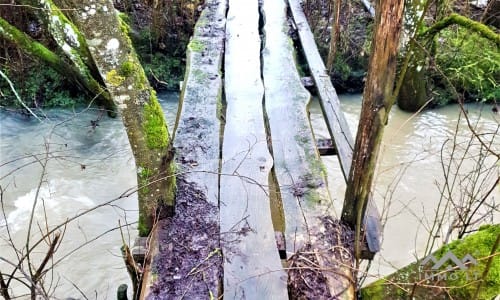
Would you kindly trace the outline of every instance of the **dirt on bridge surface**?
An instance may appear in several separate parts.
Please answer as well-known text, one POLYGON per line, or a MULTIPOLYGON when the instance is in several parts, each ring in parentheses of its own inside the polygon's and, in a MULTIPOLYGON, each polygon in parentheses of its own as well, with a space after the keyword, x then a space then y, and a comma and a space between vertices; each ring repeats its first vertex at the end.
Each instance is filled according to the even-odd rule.
POLYGON ((219 244, 219 224, 213 221, 214 215, 218 215, 218 208, 208 203, 195 184, 187 182, 182 178, 178 178, 175 215, 160 221, 158 225, 159 253, 155 258, 152 264, 153 273, 156 273, 157 278, 147 299, 210 299, 219 295, 219 284, 223 273, 222 257, 219 244))
MULTIPOLYGON (((175 216, 161 220, 158 225, 159 252, 151 265, 157 279, 152 288, 147 300, 174 299, 207 299, 216 298, 221 295, 221 286, 223 271, 223 258, 220 249, 220 235, 219 224, 213 221, 213 216, 218 214, 218 208, 212 205, 206 201, 195 184, 187 182, 182 178, 178 178, 177 183, 178 190, 177 194, 175 216)), ((335 256, 338 262, 346 264, 354 256, 345 249, 350 247, 354 238, 351 230, 330 217, 321 217, 321 228, 310 229, 319 232, 317 240, 309 242, 305 247, 289 258, 288 285, 290 299, 336 299, 335 295, 331 295, 323 270, 317 270, 318 256, 335 256), (346 248, 341 252, 334 250, 341 245, 346 248), (338 256, 339 252, 345 255, 338 256)), ((331 269, 334 273, 338 266, 332 265, 331 269)))
POLYGON ((320 224, 318 228, 312 228, 311 231, 315 232, 316 240, 311 241, 289 258, 288 263, 289 268, 288 289, 290 295, 290 299, 338 299, 343 292, 342 288, 336 290, 336 294, 328 287, 326 275, 335 276, 346 276, 352 279, 354 274, 346 274, 341 270, 348 266, 353 265, 354 252, 352 253, 354 237, 354 232, 347 226, 329 216, 320 217, 320 224), (320 261, 327 263, 326 268, 319 269, 320 261))

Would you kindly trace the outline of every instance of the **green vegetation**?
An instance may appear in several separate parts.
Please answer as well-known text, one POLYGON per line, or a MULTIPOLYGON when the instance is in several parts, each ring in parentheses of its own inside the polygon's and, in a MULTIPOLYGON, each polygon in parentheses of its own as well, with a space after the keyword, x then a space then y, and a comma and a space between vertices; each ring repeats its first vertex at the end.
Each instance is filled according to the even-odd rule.
MULTIPOLYGON (((492 41, 487 39, 468 29, 460 27, 455 29, 450 27, 441 31, 437 38, 438 47, 439 51, 436 54, 436 61, 451 84, 456 88, 458 93, 465 93, 468 99, 473 100, 485 101, 489 100, 500 99, 500 87, 498 80, 500 77, 500 53, 496 44, 492 41)), ((452 95, 445 91, 451 87, 443 81, 437 88, 441 88, 436 92, 441 96, 437 99, 442 103, 452 95)))
MULTIPOLYGON (((447 280, 448 287, 452 287, 450 293, 454 299, 472 299, 477 288, 477 284, 470 284, 472 274, 482 275, 487 259, 481 259, 489 256, 498 235, 500 235, 500 225, 486 225, 481 227, 478 233, 467 236, 463 240, 455 241, 437 251, 435 256, 440 257, 446 252, 451 251, 460 259, 469 253, 480 260, 477 266, 470 265, 467 271, 455 271, 457 276, 449 276, 447 280)), ((500 287, 500 257, 497 255, 494 259, 489 271, 481 288, 479 299, 493 299, 498 293, 498 287, 500 287)), ((448 265, 443 266, 445 269, 448 265)))
MULTIPOLYGON (((70 83, 57 72, 50 68, 35 68, 26 73, 23 79, 9 75, 10 79, 16 82, 15 85, 16 90, 23 101, 30 107, 48 108, 55 107, 71 107, 84 102, 86 100, 85 97, 72 88, 70 83)), ((0 102, 3 105, 16 108, 21 108, 21 105, 16 100, 13 93, 5 80, 0 80, 0 88, 2 95, 0 102)))
POLYGON ((178 84, 183 79, 185 68, 182 60, 185 56, 184 50, 179 50, 172 53, 167 53, 164 51, 157 51, 151 48, 151 43, 152 37, 151 33, 147 28, 133 37, 133 43, 141 63, 149 81, 156 90, 162 89, 177 90, 178 84))
POLYGON ((128 60, 122 64, 120 68, 120 72, 123 76, 127 77, 133 74, 133 72, 137 69, 133 62, 130 60, 128 60))
POLYGON ((143 213, 141 213, 139 214, 138 223, 138 233, 140 237, 145 237, 149 235, 150 229, 149 231, 147 224, 146 226, 145 218, 143 213))
POLYGON ((139 193, 146 194, 150 193, 149 192, 149 188, 148 186, 149 182, 149 178, 153 175, 153 171, 150 169, 145 167, 141 167, 138 171, 138 177, 139 181, 138 185, 139 189, 139 193))
MULTIPOLYGON (((424 271, 417 263, 411 264, 390 275, 371 284, 361 290, 362 298, 371 300, 386 299, 407 299, 414 290, 414 299, 448 299, 448 294, 454 299, 473 299, 487 263, 488 259, 497 237, 500 233, 500 224, 482 226, 478 232, 469 235, 462 240, 458 240, 444 246, 433 254, 438 260, 446 253, 450 251, 460 259, 469 254, 479 261, 477 265, 469 265, 467 270, 460 270, 452 263, 445 264, 437 271, 430 270, 428 265, 424 271), (441 273, 441 277, 428 275, 441 273), (456 268, 451 271, 446 271, 448 267, 456 268)), ((493 299, 498 293, 498 286, 500 286, 500 258, 498 254, 493 260, 479 292, 478 299, 493 299)))

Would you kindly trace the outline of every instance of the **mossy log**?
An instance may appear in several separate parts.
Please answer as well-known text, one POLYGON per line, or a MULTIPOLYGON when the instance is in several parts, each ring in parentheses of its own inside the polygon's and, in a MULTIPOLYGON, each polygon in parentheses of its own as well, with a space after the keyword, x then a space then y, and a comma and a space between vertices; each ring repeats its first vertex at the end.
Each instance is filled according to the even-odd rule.
POLYGON ((84 37, 77 28, 70 20, 52 0, 22 0, 21 3, 32 6, 40 12, 36 14, 45 26, 52 37, 59 47, 75 65, 85 76, 95 76, 99 74, 91 56, 84 37))
POLYGON ((455 13, 452 13, 451 15, 437 22, 432 26, 421 33, 419 37, 428 38, 432 38, 442 30, 452 25, 458 25, 468 29, 493 42, 498 46, 500 46, 500 34, 497 34, 486 25, 463 16, 455 13))
POLYGON ((448 261, 437 269, 433 269, 433 263, 431 259, 427 264, 423 259, 402 268, 394 273, 372 283, 361 289, 362 299, 378 300, 385 299, 474 299, 489 300, 498 295, 498 288, 500 284, 500 257, 494 249, 500 235, 500 224, 483 226, 478 232, 469 235, 462 239, 443 246, 432 254, 437 262, 446 254, 451 253, 461 261, 469 254, 477 263, 472 262, 463 270, 456 266, 456 262, 448 261))
POLYGON ((91 0, 79 1, 73 0, 72 4, 77 13, 74 14, 74 21, 80 31, 84 36, 93 59, 121 115, 132 150, 137 168, 137 173, 139 204, 139 235, 146 236, 151 231, 154 221, 166 213, 170 213, 173 207, 175 191, 175 165, 172 154, 170 137, 163 113, 157 99, 155 91, 151 88, 126 31, 115 9, 111 0, 91 0))
POLYGON ((98 83, 95 79, 84 72, 82 74, 81 70, 74 65, 68 63, 58 55, 47 48, 42 44, 34 40, 26 34, 10 24, 4 19, 0 17, 0 36, 14 44, 28 55, 47 65, 65 77, 68 78, 79 86, 83 90, 88 92, 89 96, 93 97, 98 95, 108 109, 113 109, 113 106, 110 94, 105 89, 102 85, 98 83))

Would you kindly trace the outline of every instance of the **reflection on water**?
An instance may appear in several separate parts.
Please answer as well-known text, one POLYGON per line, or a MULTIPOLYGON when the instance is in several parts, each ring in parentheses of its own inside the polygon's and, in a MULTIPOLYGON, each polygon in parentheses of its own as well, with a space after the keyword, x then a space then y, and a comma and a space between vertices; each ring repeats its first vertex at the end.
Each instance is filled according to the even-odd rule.
MULTIPOLYGON (((23 245, 26 239, 26 223, 29 219, 42 171, 41 165, 47 145, 51 154, 42 186, 38 192, 39 201, 35 212, 36 224, 33 231, 38 232, 44 225, 45 211, 52 227, 88 209, 115 199, 136 185, 133 160, 125 133, 120 120, 105 118, 99 119, 99 126, 93 127, 90 121, 99 118, 99 111, 89 110, 75 117, 68 111, 53 110, 46 112, 49 118, 42 123, 0 111, 0 177, 7 177, 0 180, 6 216, 0 215, 0 252, 2 257, 14 258, 15 254, 6 242, 5 223, 7 219, 16 244, 23 245)), ((413 260, 414 256, 422 253, 426 237, 424 222, 429 222, 439 197, 437 185, 443 180, 439 156, 443 142, 454 134, 458 116, 458 106, 448 106, 413 116, 394 108, 384 136, 382 153, 374 196, 380 208, 384 206, 384 200, 392 196, 393 202, 386 227, 381 254, 374 263, 373 274, 387 274, 413 260)), ((63 244, 54 261, 64 258, 57 269, 59 278, 57 295, 78 297, 80 293, 73 288, 72 283, 76 284, 85 294, 99 299, 114 298, 117 286, 129 280, 120 255, 121 235, 117 228, 119 220, 123 224, 135 221, 137 217, 137 196, 133 194, 100 208, 70 224, 66 230, 63 244), (64 255, 80 248, 68 257, 64 255), (98 242, 91 242, 98 237, 98 242)), ((323 157, 329 176, 329 186, 337 208, 341 208, 345 185, 336 156, 323 157)), ((478 125, 481 131, 494 131, 498 125, 498 118, 486 108, 481 112, 481 106, 472 104, 468 108, 473 120, 481 113, 482 117, 478 125)), ((342 105, 352 132, 356 130, 360 107, 360 96, 343 96, 342 105)), ((329 137, 317 102, 311 104, 311 120, 317 137, 329 137)), ((175 122, 177 94, 160 97, 169 122, 175 122)), ((135 236, 135 225, 123 230, 125 239, 129 240, 135 236)), ((457 133, 465 139, 470 132, 462 122, 457 133)), ((0 270, 11 270, 4 263, 0 262, 0 270)), ((498 141, 493 147, 499 148, 498 141)))

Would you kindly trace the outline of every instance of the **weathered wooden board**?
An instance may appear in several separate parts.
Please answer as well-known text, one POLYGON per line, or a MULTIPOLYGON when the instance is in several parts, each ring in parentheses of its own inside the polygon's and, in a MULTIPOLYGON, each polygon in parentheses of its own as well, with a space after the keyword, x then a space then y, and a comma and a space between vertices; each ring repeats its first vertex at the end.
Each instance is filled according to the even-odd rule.
POLYGON ((222 169, 220 183, 220 209, 221 241, 224 257, 224 299, 287 299, 286 274, 283 270, 278 253, 271 216, 268 183, 268 179, 273 162, 268 149, 262 108, 263 94, 260 67, 260 49, 258 0, 229 0, 226 32, 225 77, 225 91, 227 107, 222 154, 222 169))
MULTIPOLYGON (((210 204, 218 206, 219 167, 220 163, 220 115, 222 88, 221 70, 224 46, 226 1, 209 0, 196 24, 192 39, 188 47, 185 79, 183 83, 173 140, 180 175, 188 182, 195 183, 201 193, 200 197, 206 199, 210 204)), ((156 278, 151 273, 150 259, 145 269, 141 299, 149 298, 150 288, 156 278)), ((155 227, 152 233, 152 239, 148 249, 153 256, 159 255, 157 237, 159 228, 155 227)), ((205 282, 197 283, 207 286, 209 290, 216 292, 219 285, 218 276, 214 278, 207 278, 205 282)), ((211 220, 206 221, 218 223, 218 215, 213 215, 211 220)), ((204 249, 209 253, 216 249, 204 249)))
POLYGON ((296 24, 302 46, 317 89, 320 101, 328 129, 337 149, 341 167, 345 178, 348 179, 352 158, 352 153, 354 146, 354 141, 346 120, 341 110, 339 100, 317 48, 314 38, 300 4, 300 0, 288 0, 292 14, 296 24))
MULTIPOLYGON (((273 156, 275 163, 274 168, 280 191, 285 217, 285 234, 287 254, 298 250, 306 243, 310 242, 314 244, 313 227, 320 228, 319 216, 333 214, 332 202, 327 188, 324 168, 319 157, 307 112, 307 106, 311 97, 302 85, 296 68, 292 42, 287 34, 288 30, 285 1, 264 0, 263 7, 263 12, 265 16, 265 47, 262 54, 263 64, 263 75, 265 90, 265 106, 272 143, 273 156)), ((349 267, 341 266, 334 270, 328 267, 324 269, 327 284, 333 297, 341 299, 354 299, 354 288, 351 281, 352 272, 349 267)), ((319 268, 325 265, 325 261, 319 261, 319 268)))
POLYGON ((315 222, 315 217, 327 212, 321 210, 321 205, 329 206, 331 202, 326 183, 324 168, 319 158, 307 111, 307 105, 312 97, 302 85, 294 62, 293 45, 287 35, 286 10, 284 1, 269 1, 264 1, 263 8, 265 16, 265 47, 262 54, 263 62, 263 75, 265 90, 265 105, 272 144, 273 155, 275 164, 274 168, 280 191, 285 215, 285 236, 287 253, 294 252, 308 241, 308 222, 315 222))
MULTIPOLYGON (((321 106, 329 132, 335 144, 344 178, 347 180, 350 171, 353 153, 354 141, 345 117, 340 107, 340 103, 336 92, 332 84, 316 45, 314 38, 304 14, 299 0, 288 0, 294 20, 296 24, 302 46, 317 89, 321 106)), ((372 198, 370 198, 364 222, 366 238, 371 253, 365 257, 372 259, 374 254, 380 250, 380 217, 376 206, 372 198)))
POLYGON ((191 41, 188 46, 187 53, 186 73, 180 98, 178 113, 173 137, 177 163, 180 167, 186 181, 196 183, 206 194, 207 199, 211 204, 218 205, 218 188, 220 157, 220 129, 221 125, 220 118, 222 103, 222 85, 221 70, 223 57, 225 30, 225 17, 226 5, 225 1, 213 0, 208 2, 198 21, 191 41))

